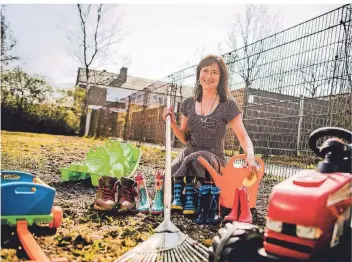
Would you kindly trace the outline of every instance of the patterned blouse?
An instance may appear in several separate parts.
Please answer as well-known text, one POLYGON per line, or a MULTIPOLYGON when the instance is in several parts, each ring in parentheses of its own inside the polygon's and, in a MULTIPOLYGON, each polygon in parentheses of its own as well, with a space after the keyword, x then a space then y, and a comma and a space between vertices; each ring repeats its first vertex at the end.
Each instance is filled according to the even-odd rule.
POLYGON ((180 111, 181 109, 182 114, 188 118, 187 126, 189 130, 188 137, 188 146, 192 146, 194 149, 190 151, 196 151, 205 150, 211 152, 225 161, 224 148, 226 129, 227 124, 237 115, 241 113, 233 99, 229 99, 224 102, 220 102, 214 110, 210 114, 203 116, 197 114, 195 108, 196 100, 192 97, 186 99, 181 106, 180 111))

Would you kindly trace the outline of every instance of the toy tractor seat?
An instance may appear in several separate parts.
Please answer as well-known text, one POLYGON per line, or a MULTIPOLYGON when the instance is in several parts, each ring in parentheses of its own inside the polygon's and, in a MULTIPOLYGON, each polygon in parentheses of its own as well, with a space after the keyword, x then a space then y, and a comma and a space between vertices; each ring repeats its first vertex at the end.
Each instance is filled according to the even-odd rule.
POLYGON ((232 208, 235 194, 235 189, 245 185, 248 189, 249 204, 250 208, 254 208, 256 204, 257 197, 259 184, 264 174, 264 163, 262 159, 258 157, 254 157, 256 161, 259 165, 257 172, 252 178, 248 167, 237 167, 235 161, 242 160, 246 159, 246 155, 241 154, 231 157, 225 168, 221 168, 221 175, 217 173, 211 165, 202 157, 198 157, 198 161, 205 167, 210 174, 214 181, 216 185, 221 188, 220 197, 220 202, 221 206, 228 208, 232 208))

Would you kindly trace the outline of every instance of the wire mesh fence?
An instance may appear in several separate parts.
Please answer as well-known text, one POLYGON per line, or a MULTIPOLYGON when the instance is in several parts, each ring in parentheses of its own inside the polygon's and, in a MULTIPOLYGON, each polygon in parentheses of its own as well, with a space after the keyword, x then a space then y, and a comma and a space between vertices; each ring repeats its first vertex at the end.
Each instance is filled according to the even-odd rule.
MULTIPOLYGON (((255 153, 260 155, 266 163, 266 173, 281 178, 285 178, 304 168, 313 168, 318 161, 308 146, 309 134, 316 129, 325 126, 337 126, 352 130, 351 118, 352 82, 351 77, 352 21, 352 5, 344 5, 339 8, 300 24, 223 55, 229 71, 229 87, 236 102, 241 111, 245 127, 254 145, 255 153)), ((101 116, 96 112, 92 118, 90 133, 94 135, 100 134, 106 136, 122 137, 124 139, 163 145, 165 125, 162 116, 168 94, 172 96, 172 104, 179 124, 180 122, 180 103, 191 96, 196 80, 196 66, 192 66, 168 76, 123 99, 126 106, 124 111, 111 114, 109 110, 103 109, 105 113, 101 116)), ((229 127, 225 143, 225 153, 229 156, 240 152, 240 144, 229 127)), ((181 143, 174 136, 173 143, 174 147, 182 147, 181 143)))

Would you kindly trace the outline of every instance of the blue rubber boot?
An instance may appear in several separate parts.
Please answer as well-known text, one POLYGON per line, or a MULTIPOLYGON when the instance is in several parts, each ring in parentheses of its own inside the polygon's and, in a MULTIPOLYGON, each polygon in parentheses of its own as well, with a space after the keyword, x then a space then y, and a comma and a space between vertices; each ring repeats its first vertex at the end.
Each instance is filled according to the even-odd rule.
POLYGON ((164 210, 164 186, 164 174, 162 171, 158 171, 156 174, 155 179, 155 195, 153 203, 151 209, 151 213, 156 215, 161 214, 164 210))
POLYGON ((183 212, 184 215, 194 215, 196 212, 196 208, 194 202, 194 184, 192 183, 187 183, 185 186, 185 197, 186 199, 183 212))
POLYGON ((173 201, 171 205, 171 209, 174 210, 183 210, 183 204, 181 199, 182 195, 182 190, 183 184, 181 183, 176 183, 176 181, 175 180, 174 187, 174 197, 173 201))
POLYGON ((195 223, 200 224, 205 224, 207 215, 209 208, 211 200, 211 196, 210 192, 211 188, 211 185, 205 185, 198 188, 198 203, 196 215, 196 219, 194 221, 195 223))
POLYGON ((139 195, 139 203, 137 207, 137 211, 141 213, 148 213, 150 208, 150 200, 147 192, 145 180, 143 175, 140 171, 135 177, 135 181, 137 185, 137 191, 139 195))
POLYGON ((219 197, 221 189, 218 187, 214 186, 210 188, 211 196, 211 201, 209 209, 206 220, 206 224, 216 224, 220 223, 221 219, 220 214, 220 210, 219 197))

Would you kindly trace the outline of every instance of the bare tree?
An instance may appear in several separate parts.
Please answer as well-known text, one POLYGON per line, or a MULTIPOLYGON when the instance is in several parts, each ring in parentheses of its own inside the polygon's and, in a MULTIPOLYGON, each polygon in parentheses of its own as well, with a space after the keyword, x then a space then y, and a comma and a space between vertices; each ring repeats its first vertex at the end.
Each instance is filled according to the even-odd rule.
POLYGON ((268 36, 278 31, 280 17, 277 15, 271 15, 265 5, 246 5, 245 13, 244 15, 239 13, 235 15, 235 20, 231 28, 228 45, 234 51, 230 53, 229 62, 230 71, 237 73, 244 81, 246 87, 250 87, 253 80, 260 71, 260 67, 258 64, 262 56, 263 50, 269 48, 271 43, 264 43, 263 39, 268 36))
MULTIPOLYGON (((75 56, 80 62, 84 70, 86 86, 86 95, 84 101, 84 113, 81 118, 81 127, 80 134, 88 135, 89 121, 89 116, 88 101, 90 97, 90 91, 93 84, 99 84, 95 74, 94 80, 91 73, 92 67, 100 67, 109 61, 113 47, 122 40, 121 25, 120 17, 112 13, 116 6, 106 6, 102 4, 96 5, 87 5, 77 4, 77 8, 80 24, 80 29, 78 34, 70 33, 69 39, 74 40, 75 42, 75 48, 74 52, 75 56), (104 20, 108 18, 112 19, 113 16, 116 20, 112 22, 110 20, 108 27, 104 25, 104 20)), ((105 83, 108 79, 104 79, 105 83)))
POLYGON ((12 33, 6 20, 5 13, 4 15, 5 7, 3 4, 0 11, 1 13, 1 71, 3 71, 4 66, 8 65, 11 61, 19 60, 19 56, 13 55, 11 53, 12 49, 14 48, 16 44, 16 40, 12 35, 12 33))
POLYGON ((311 64, 311 65, 299 68, 299 72, 301 73, 301 76, 305 84, 304 89, 308 92, 308 96, 311 97, 315 97, 319 95, 318 91, 319 87, 323 85, 323 82, 320 74, 324 69, 325 68, 321 65, 311 64))

